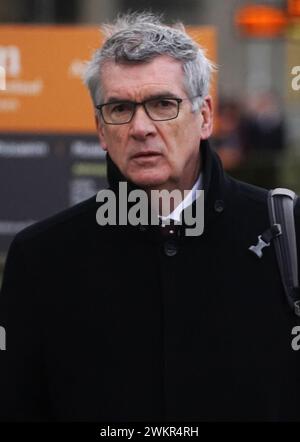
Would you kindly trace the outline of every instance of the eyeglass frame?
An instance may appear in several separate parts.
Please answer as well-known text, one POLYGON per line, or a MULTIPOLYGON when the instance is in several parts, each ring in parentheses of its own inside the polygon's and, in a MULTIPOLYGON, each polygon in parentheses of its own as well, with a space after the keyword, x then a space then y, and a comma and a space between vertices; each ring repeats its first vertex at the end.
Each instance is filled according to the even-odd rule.
POLYGON ((201 95, 197 95, 199 96, 183 98, 173 97, 161 96, 163 97, 150 98, 141 102, 132 101, 128 100, 121 100, 104 103, 94 106, 100 113, 103 120, 105 124, 112 125, 120 125, 127 124, 131 122, 135 115, 136 111, 138 105, 142 105, 147 116, 153 121, 169 121, 177 118, 179 114, 181 101, 188 100, 199 97, 201 95), (120 103, 129 103, 134 105, 134 107, 131 118, 127 121, 122 123, 114 123, 106 121, 103 115, 102 108, 107 105, 114 104, 118 104, 120 103), (170 118, 162 119, 154 119, 150 116, 146 107, 146 103, 151 101, 160 100, 166 99, 164 100, 173 100, 177 102, 177 112, 176 116, 170 118))

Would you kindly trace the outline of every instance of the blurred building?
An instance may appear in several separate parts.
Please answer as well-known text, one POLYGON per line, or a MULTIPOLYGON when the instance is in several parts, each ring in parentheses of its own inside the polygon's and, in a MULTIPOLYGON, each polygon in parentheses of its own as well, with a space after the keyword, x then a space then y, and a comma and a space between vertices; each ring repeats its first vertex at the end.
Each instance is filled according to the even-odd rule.
MULTIPOLYGON (((216 0, 87 0, 80 2, 76 0, 69 0, 65 2, 57 0, 2 0, 0 4, 0 23, 17 22, 97 24, 113 18, 119 13, 129 10, 151 9, 156 12, 163 12, 168 21, 181 20, 187 24, 196 25, 214 25, 218 32, 218 63, 220 70, 218 85, 220 95, 232 98, 242 97, 246 94, 251 94, 261 90, 266 91, 273 90, 281 98, 286 98, 290 83, 287 61, 287 38, 242 38, 234 25, 234 16, 239 7, 249 4, 262 4, 276 6, 286 9, 287 0, 228 0, 224 1, 216 0)), ((300 140, 300 126, 295 120, 295 113, 299 115, 300 105, 300 97, 294 98, 293 103, 283 100, 289 126, 288 134, 292 141, 300 140)), ((300 40, 293 42, 294 52, 300 49, 300 40)))

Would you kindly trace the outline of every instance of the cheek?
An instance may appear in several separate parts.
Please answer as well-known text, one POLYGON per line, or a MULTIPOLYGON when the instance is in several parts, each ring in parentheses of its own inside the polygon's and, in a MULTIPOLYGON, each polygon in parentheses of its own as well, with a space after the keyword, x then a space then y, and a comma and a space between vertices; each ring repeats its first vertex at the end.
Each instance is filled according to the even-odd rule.
POLYGON ((172 120, 164 122, 164 126, 161 127, 160 136, 163 141, 166 151, 166 155, 171 159, 174 155, 176 158, 176 153, 177 153, 181 137, 179 126, 172 120))
POLYGON ((190 149, 193 150, 195 149, 198 150, 200 144, 201 136, 201 129, 202 121, 200 117, 200 116, 197 118, 192 118, 187 119, 187 120, 183 126, 182 134, 181 134, 183 139, 186 146, 190 146, 190 149))
POLYGON ((108 127, 104 132, 105 141, 107 145, 108 151, 113 151, 117 152, 121 150, 119 148, 123 143, 124 145, 125 136, 119 128, 112 127, 108 127))
MULTIPOLYGON (((165 129, 165 140, 170 140, 169 144, 173 144, 173 149, 178 150, 178 149, 182 150, 182 145, 187 145, 188 141, 197 137, 196 133, 199 133, 200 125, 199 121, 191 118, 189 114, 187 118, 184 117, 180 119, 178 117, 177 119, 168 121, 165 129)), ((199 139, 200 141, 200 134, 199 139)))
POLYGON ((178 124, 177 118, 176 120, 171 120, 164 122, 165 126, 163 128, 164 131, 166 136, 171 138, 176 139, 180 134, 180 130, 181 132, 182 125, 178 124))
POLYGON ((175 166, 176 164, 181 163, 185 150, 185 146, 187 145, 189 130, 190 129, 186 128, 185 122, 180 122, 180 124, 176 121, 169 121, 165 130, 163 134, 164 141, 166 146, 167 154, 170 163, 175 166))
POLYGON ((167 156, 169 165, 175 174, 181 174, 186 165, 192 161, 195 161, 199 151, 200 139, 201 139, 200 132, 201 121, 188 118, 184 118, 179 121, 169 121, 163 135, 165 143, 167 147, 167 156))

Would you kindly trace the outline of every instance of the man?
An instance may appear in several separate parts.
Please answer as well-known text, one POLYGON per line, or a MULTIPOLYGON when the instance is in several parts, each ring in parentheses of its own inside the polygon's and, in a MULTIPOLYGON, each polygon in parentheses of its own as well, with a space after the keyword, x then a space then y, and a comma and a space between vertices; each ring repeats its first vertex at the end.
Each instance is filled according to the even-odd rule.
MULTIPOLYGON (((219 159, 211 150, 207 142, 212 130, 212 105, 208 90, 212 66, 198 46, 181 29, 168 27, 150 14, 131 14, 116 21, 103 47, 96 52, 87 70, 86 79, 96 110, 96 122, 101 145, 108 153, 107 159, 109 187, 118 200, 121 184, 125 182, 128 196, 132 191, 178 190, 182 196, 179 219, 169 226, 122 223, 102 223, 95 215, 101 206, 95 197, 18 234, 9 251, 0 302, 0 324, 6 328, 7 350, 1 352, 0 376, 1 388, 0 415, 2 420, 110 421, 184 421, 299 420, 300 374, 300 353, 291 348, 292 330, 297 324, 297 318, 287 304, 279 274, 273 244, 264 250, 261 260, 249 248, 269 225, 266 200, 267 191, 232 179, 223 172, 219 159), (204 232, 200 235, 186 235, 185 212, 198 207, 193 191, 204 189, 204 232)), ((159 204, 150 208, 164 220, 169 217, 159 204)), ((170 217, 178 219, 178 205, 174 203, 170 217)), ((296 221, 299 234, 300 208, 297 204, 296 221)))

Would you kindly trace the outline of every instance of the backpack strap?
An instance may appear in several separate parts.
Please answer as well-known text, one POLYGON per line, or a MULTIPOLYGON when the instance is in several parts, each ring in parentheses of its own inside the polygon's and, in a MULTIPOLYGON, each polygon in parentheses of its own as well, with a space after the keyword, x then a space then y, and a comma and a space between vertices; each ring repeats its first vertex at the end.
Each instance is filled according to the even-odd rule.
POLYGON ((268 206, 269 216, 271 224, 271 228, 275 225, 280 225, 282 235, 278 235, 273 238, 277 260, 281 276, 282 281, 289 305, 297 316, 300 316, 300 292, 298 276, 297 247, 294 214, 294 207, 298 196, 292 190, 282 188, 271 189, 268 193, 268 206))

